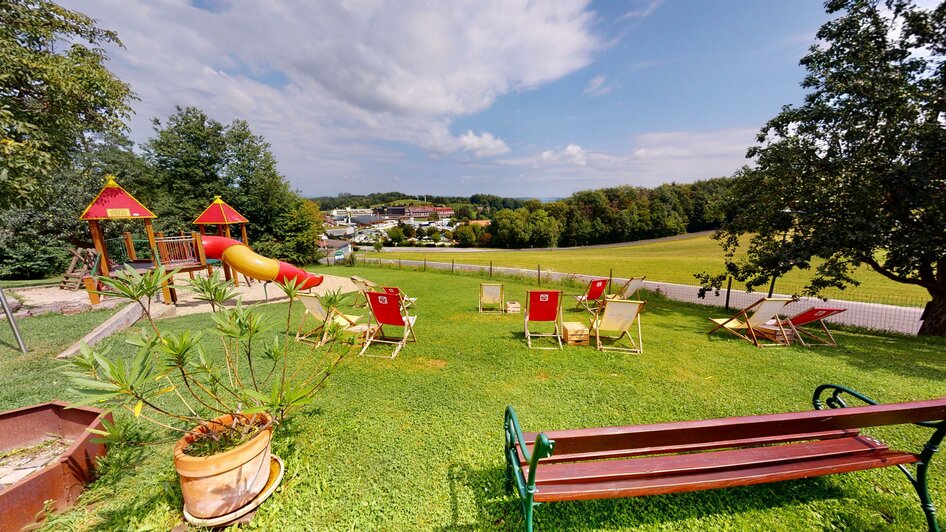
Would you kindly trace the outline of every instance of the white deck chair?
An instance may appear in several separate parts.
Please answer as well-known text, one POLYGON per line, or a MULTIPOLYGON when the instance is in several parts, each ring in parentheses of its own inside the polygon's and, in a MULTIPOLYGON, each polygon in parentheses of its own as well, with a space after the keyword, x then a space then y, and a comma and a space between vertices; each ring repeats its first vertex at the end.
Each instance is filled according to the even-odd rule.
POLYGON ((500 283, 480 283, 479 308, 480 313, 492 312, 505 313, 504 285, 500 283))
POLYGON ((363 316, 345 315, 333 308, 326 310, 316 295, 299 294, 297 299, 303 303, 305 311, 296 333, 295 341, 313 341, 313 337, 321 333, 319 340, 315 343, 316 347, 321 346, 326 338, 326 324, 334 323, 342 327, 344 332, 350 332, 357 333, 361 332, 357 323, 363 316), (303 328, 307 318, 314 320, 318 325, 304 333, 303 328))
POLYGON ((607 299, 634 300, 639 300, 639 293, 642 288, 645 277, 635 277, 630 279, 619 289, 617 293, 607 296, 607 299))
POLYGON ((367 306, 367 298, 366 293, 372 291, 377 291, 378 285, 368 280, 358 276, 351 276, 350 279, 358 290, 352 305, 354 307, 367 306), (365 300, 362 302, 358 301, 361 299, 365 300))
POLYGON ((643 353, 640 313, 646 303, 638 300, 625 300, 613 299, 605 302, 603 309, 599 311, 592 320, 590 329, 595 335, 597 348, 599 351, 610 350, 635 353, 643 353), (618 346, 617 342, 626 335, 631 345, 630 348, 618 346), (636 321, 637 337, 636 343, 631 334, 631 330, 636 321), (618 336, 602 336, 601 331, 618 332, 618 336), (607 346, 602 342, 602 338, 613 340, 612 344, 607 346))
POLYGON ((708 334, 723 329, 759 347, 786 346, 790 344, 790 336, 782 325, 783 321, 778 316, 778 312, 788 304, 792 302, 792 298, 762 298, 729 318, 710 318, 716 325, 708 334), (775 335, 770 331, 758 332, 770 320, 775 320, 774 325, 777 330, 775 335), (761 343, 761 339, 769 339, 774 343, 761 343))

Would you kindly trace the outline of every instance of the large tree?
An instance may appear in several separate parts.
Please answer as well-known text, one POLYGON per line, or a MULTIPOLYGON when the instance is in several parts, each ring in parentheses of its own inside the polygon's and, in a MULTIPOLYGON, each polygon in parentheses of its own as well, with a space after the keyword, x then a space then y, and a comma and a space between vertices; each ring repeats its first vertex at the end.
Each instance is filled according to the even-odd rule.
POLYGON ((121 132, 130 110, 127 102, 133 97, 128 86, 115 77, 105 66, 107 58, 102 46, 109 44, 121 45, 116 33, 96 27, 94 20, 45 0, 0 0, 0 209, 23 204, 50 189, 44 185, 69 165, 76 151, 92 133, 121 132))
POLYGON ((802 85, 808 91, 801 106, 787 106, 759 132, 759 144, 748 151, 757 163, 737 173, 731 198, 733 218, 717 233, 729 255, 726 268, 753 287, 795 268, 815 267, 805 293, 816 295, 826 288, 857 284, 851 272, 863 263, 893 281, 925 287, 931 297, 920 334, 946 335, 946 65, 946 3, 926 12, 906 0, 830 0, 825 9, 836 17, 822 26, 817 34, 819 41, 800 62, 808 70, 802 85), (749 234, 747 260, 732 259, 742 236, 749 234))

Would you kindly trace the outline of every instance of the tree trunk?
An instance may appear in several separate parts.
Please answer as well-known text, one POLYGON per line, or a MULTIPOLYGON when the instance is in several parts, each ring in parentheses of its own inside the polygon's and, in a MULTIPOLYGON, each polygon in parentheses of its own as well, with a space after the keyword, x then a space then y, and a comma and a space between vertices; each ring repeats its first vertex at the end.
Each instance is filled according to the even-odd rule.
POLYGON ((926 309, 926 315, 919 331, 919 335, 925 335, 946 336, 946 291, 935 291, 930 290, 932 298, 926 309))

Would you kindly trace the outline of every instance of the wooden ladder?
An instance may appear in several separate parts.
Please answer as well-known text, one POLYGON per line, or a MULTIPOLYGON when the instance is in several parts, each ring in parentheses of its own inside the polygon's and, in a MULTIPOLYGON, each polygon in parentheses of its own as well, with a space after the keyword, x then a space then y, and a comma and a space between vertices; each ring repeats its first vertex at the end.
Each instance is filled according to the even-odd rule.
POLYGON ((91 274, 91 270, 94 263, 95 250, 87 248, 78 248, 71 250, 72 258, 70 265, 61 282, 59 288, 65 290, 77 291, 82 286, 84 277, 91 274))

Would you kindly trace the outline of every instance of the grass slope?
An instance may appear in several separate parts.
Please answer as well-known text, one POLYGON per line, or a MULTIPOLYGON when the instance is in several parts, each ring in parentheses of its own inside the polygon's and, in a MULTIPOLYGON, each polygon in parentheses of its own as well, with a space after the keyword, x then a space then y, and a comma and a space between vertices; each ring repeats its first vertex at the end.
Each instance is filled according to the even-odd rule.
MULTIPOLYGON (((516 406, 525 431, 668 421, 810 409, 810 393, 823 382, 843 383, 883 401, 925 399, 946 394, 946 341, 840 331, 838 348, 759 350, 734 337, 706 337, 711 310, 667 301, 651 296, 643 317, 645 354, 601 353, 587 347, 548 351, 527 350, 522 335, 522 315, 481 315, 476 312, 477 278, 447 274, 339 267, 325 273, 362 276, 386 284, 398 285, 418 300, 417 344, 410 344, 397 359, 349 358, 314 405, 280 428, 273 450, 287 461, 287 475, 279 491, 259 509, 251 530, 515 530, 523 526, 517 501, 503 490, 502 421, 505 405, 516 406)), ((537 510, 537 530, 919 530, 926 525, 914 491, 900 471, 890 468, 800 481, 669 496, 544 505, 537 510)), ((77 507, 49 521, 47 530, 168 530, 181 522, 179 492, 171 460, 171 435, 163 434, 164 442, 144 447, 115 447, 102 468, 102 477, 83 494, 77 507)), ((23 319, 23 329, 36 350, 24 357, 15 352, 0 326, 0 409, 12 408, 43 400, 71 397, 50 357, 101 317, 90 314, 23 319)), ((912 426, 868 431, 898 448, 918 451, 930 433, 912 426)), ((212 325, 207 314, 162 321, 164 330, 205 329, 212 325)), ((934 462, 931 475, 934 502, 946 506, 946 476, 940 463, 934 462)), ((314 357, 304 345, 292 343, 292 365, 309 368, 314 357)), ((285 318, 287 303, 264 307, 278 331, 285 318)), ((508 298, 522 301, 529 284, 506 282, 508 298)), ((113 356, 129 355, 120 336, 110 339, 113 356)), ((215 338, 203 342, 210 356, 222 357, 215 338)), ((567 310, 566 320, 585 319, 587 314, 567 310)))
MULTIPOLYGON (((368 253, 368 257, 393 258, 449 262, 453 259, 458 263, 488 265, 492 261, 494 265, 535 269, 540 264, 544 270, 606 276, 613 270, 615 276, 622 277, 646 275, 649 280, 686 284, 696 284, 693 274, 704 271, 717 272, 723 270, 723 252, 719 244, 708 236, 703 235, 671 241, 603 248, 586 248, 543 251, 449 252, 400 252, 368 253)), ((909 306, 922 306, 930 297, 921 287, 894 282, 864 267, 859 269, 854 277, 862 284, 844 291, 834 290, 826 293, 832 298, 862 301, 878 301, 882 296, 888 303, 909 306)), ((779 279, 776 289, 790 292, 802 289, 811 272, 796 270, 779 279)))

